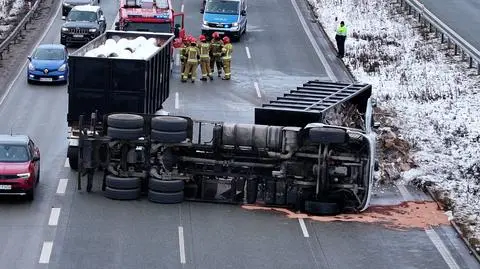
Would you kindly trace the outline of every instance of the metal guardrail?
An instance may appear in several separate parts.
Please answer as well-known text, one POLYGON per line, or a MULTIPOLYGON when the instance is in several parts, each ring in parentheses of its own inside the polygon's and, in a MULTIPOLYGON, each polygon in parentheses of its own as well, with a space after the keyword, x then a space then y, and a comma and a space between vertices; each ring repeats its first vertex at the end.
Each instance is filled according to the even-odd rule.
MULTIPOLYGON (((22 31, 27 29, 27 24, 31 22, 33 16, 37 9, 39 5, 41 0, 36 0, 34 5, 32 6, 28 12, 20 22, 0 45, 0 59, 3 59, 3 54, 5 50, 9 51, 12 41, 16 42, 15 41, 17 37, 21 32, 22 31)), ((27 5, 32 2, 26 2, 27 5)))
POLYGON ((395 0, 395 3, 400 4, 400 7, 410 15, 414 15, 424 27, 428 28, 429 32, 435 31, 436 38, 440 32, 441 43, 447 42, 448 49, 449 47, 450 49, 453 42, 455 54, 461 53, 463 61, 466 53, 468 57, 469 68, 474 68, 475 63, 476 65, 478 75, 480 75, 480 51, 474 47, 439 19, 422 4, 415 0, 395 0))

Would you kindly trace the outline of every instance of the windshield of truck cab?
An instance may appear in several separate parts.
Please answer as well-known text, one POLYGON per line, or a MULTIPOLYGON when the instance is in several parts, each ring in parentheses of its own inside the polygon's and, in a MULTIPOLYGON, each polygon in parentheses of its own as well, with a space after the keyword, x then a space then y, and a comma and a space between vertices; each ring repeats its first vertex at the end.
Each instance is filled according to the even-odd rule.
POLYGON ((73 11, 70 11, 67 17, 67 20, 70 21, 81 21, 96 22, 97 20, 97 16, 96 12, 71 10, 73 11))
POLYGON ((124 27, 125 32, 126 31, 136 31, 153 32, 166 33, 170 33, 171 31, 171 26, 170 22, 158 23, 148 23, 132 22, 128 22, 124 27))
POLYGON ((25 145, 0 144, 0 162, 25 162, 29 161, 29 156, 27 148, 25 145))
POLYGON ((234 15, 239 14, 239 9, 240 3, 239 1, 223 0, 209 0, 206 2, 205 11, 207 13, 228 14, 232 14, 234 15))
POLYGON ((32 57, 33 59, 40 60, 64 60, 65 56, 64 53, 65 53, 63 48, 37 48, 35 52, 32 57))

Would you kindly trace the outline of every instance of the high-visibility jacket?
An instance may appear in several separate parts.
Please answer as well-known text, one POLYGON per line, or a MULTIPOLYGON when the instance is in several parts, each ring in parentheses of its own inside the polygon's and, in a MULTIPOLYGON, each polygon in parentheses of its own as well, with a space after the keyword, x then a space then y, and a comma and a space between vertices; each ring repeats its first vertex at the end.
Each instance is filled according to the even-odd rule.
POLYGON ((337 30, 337 33, 336 34, 340 36, 346 36, 347 34, 347 30, 346 26, 339 26, 337 30))
POLYGON ((186 59, 186 52, 188 47, 183 44, 182 44, 180 48, 179 49, 180 60, 183 61, 186 59))
POLYGON ((209 55, 211 46, 209 43, 205 42, 201 42, 200 45, 200 58, 208 58, 211 56, 209 55))
POLYGON ((198 62, 199 54, 199 49, 197 47, 191 46, 187 49, 186 53, 187 57, 187 62, 198 62))
POLYGON ((212 40, 211 47, 211 51, 213 56, 221 56, 223 46, 223 42, 220 40, 212 40))
POLYGON ((224 45, 222 49, 223 59, 231 59, 231 57, 233 50, 233 45, 231 43, 227 43, 229 44, 224 45))

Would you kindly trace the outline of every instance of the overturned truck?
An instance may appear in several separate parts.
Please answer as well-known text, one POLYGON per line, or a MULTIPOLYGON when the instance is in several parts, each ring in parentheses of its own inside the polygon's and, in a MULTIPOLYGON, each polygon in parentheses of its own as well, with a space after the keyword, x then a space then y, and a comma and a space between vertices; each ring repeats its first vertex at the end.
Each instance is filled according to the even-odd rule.
POLYGON ((287 207, 313 214, 328 215, 344 212, 357 212, 365 210, 369 204, 372 188, 375 163, 375 137, 373 132, 371 90, 371 85, 310 81, 255 110, 255 124, 249 124, 214 122, 197 120, 188 117, 180 116, 117 112, 100 115, 93 113, 91 118, 81 115, 79 121, 78 189, 81 189, 81 177, 87 176, 87 191, 90 191, 95 170, 103 171, 102 191, 107 198, 124 200, 137 199, 145 194, 150 201, 161 203, 179 203, 185 200, 236 203, 260 203, 268 206, 287 207))

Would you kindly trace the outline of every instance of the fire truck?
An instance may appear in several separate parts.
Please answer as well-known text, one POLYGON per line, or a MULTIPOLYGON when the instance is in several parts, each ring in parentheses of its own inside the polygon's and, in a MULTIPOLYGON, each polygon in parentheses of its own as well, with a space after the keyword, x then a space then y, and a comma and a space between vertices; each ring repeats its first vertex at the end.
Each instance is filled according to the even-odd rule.
POLYGON ((139 31, 163 33, 175 33, 175 36, 179 36, 183 30, 184 20, 184 14, 180 12, 178 13, 174 11, 170 0, 121 0, 120 3, 118 22, 115 22, 115 30, 132 31, 139 31))

